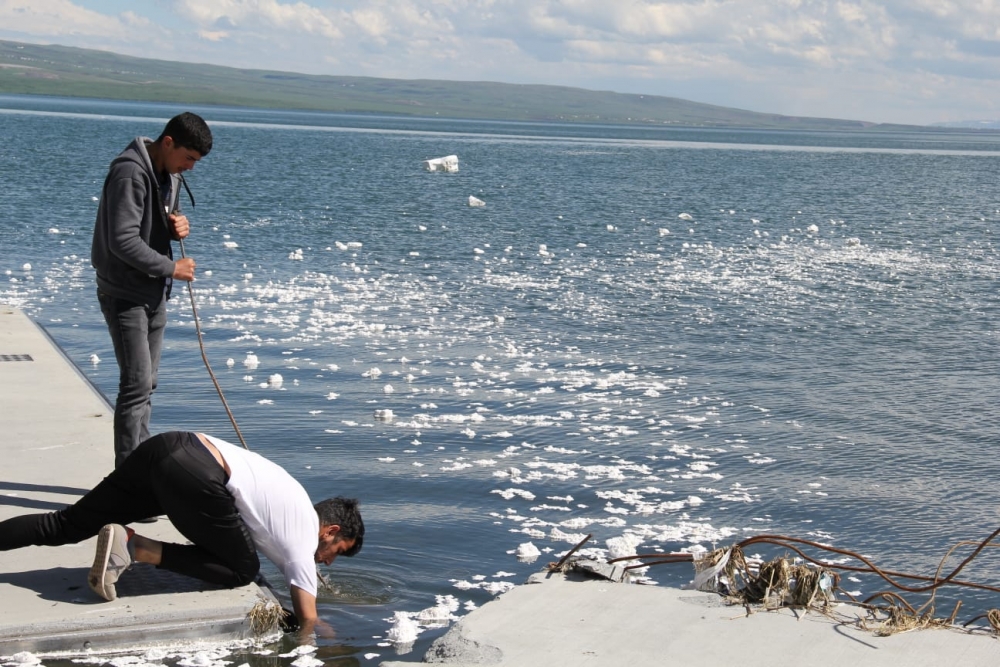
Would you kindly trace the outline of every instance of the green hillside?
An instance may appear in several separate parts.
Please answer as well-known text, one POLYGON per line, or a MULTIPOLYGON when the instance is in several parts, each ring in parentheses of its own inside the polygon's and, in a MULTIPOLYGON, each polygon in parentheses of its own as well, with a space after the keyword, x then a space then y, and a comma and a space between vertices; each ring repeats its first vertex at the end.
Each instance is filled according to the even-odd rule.
POLYGON ((792 129, 854 130, 876 126, 859 121, 783 116, 709 105, 669 97, 608 92, 558 86, 428 80, 402 80, 365 77, 319 76, 262 70, 251 70, 130 57, 103 51, 0 41, 0 93, 48 95, 194 104, 213 104, 249 107, 481 119, 663 125, 690 127, 730 127, 792 129))

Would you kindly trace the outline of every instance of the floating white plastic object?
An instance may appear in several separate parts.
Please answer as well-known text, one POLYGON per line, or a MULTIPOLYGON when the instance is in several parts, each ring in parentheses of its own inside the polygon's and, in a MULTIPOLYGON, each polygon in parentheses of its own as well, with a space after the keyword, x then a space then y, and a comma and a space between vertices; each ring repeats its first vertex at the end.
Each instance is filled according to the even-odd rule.
POLYGON ((469 206, 474 207, 482 207, 486 205, 484 201, 474 196, 469 195, 469 206))
POLYGON ((450 155, 444 157, 426 160, 424 163, 428 171, 441 171, 453 173, 459 171, 459 167, 457 155, 450 155))

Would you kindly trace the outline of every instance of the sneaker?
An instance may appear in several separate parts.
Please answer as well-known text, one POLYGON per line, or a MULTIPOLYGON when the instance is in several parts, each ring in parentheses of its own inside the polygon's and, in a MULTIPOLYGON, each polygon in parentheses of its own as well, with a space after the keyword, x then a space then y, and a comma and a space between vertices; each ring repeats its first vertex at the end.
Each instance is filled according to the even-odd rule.
POLYGON ((95 559, 88 576, 88 582, 92 590, 105 600, 112 601, 117 598, 115 585, 122 573, 130 567, 132 560, 130 555, 128 542, 130 537, 125 527, 117 524, 108 524, 103 527, 98 534, 98 540, 95 559))

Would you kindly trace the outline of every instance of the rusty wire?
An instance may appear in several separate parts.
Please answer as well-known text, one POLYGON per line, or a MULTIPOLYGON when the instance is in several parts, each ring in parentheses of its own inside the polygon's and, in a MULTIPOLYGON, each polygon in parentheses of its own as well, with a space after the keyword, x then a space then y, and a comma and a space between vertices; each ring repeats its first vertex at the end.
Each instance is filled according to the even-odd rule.
POLYGON ((749 538, 737 544, 741 549, 756 543, 768 543, 784 547, 793 551, 805 560, 820 566, 856 572, 873 573, 900 590, 912 593, 923 593, 932 591, 946 584, 963 586, 996 592, 1000 592, 1000 587, 964 581, 956 579, 957 575, 988 546, 1000 546, 991 544, 1000 533, 999 528, 981 542, 961 542, 950 549, 942 560, 934 576, 930 576, 899 572, 880 568, 867 558, 855 552, 803 539, 778 535, 760 535, 749 538), (809 556, 793 544, 799 544, 850 557, 868 566, 864 567, 825 563, 809 556), (946 561, 959 545, 977 544, 977 548, 947 575, 941 578, 940 572, 946 561), (932 582, 925 586, 911 586, 901 583, 896 579, 907 579, 932 582))
POLYGON ((551 571, 557 571, 561 570, 568 559, 588 541, 593 537, 593 533, 587 535, 563 556, 558 562, 549 564, 548 569, 551 571))
MULTIPOLYGON (((764 602, 776 591, 783 590, 785 603, 794 606, 812 606, 819 590, 819 581, 824 571, 833 576, 833 589, 839 589, 839 577, 832 570, 874 574, 899 591, 906 593, 929 594, 929 599, 919 607, 912 606, 899 592, 888 590, 872 594, 860 602, 844 592, 852 602, 880 614, 882 619, 875 633, 889 634, 915 628, 954 624, 962 602, 958 601, 947 619, 935 619, 933 606, 937 590, 946 585, 957 586, 1000 593, 1000 587, 958 579, 959 574, 987 547, 999 547, 993 542, 1000 533, 1000 527, 982 541, 961 541, 950 548, 941 560, 933 576, 883 569, 862 554, 809 540, 781 535, 764 534, 751 537, 726 548, 717 549, 701 559, 687 552, 663 554, 639 554, 612 559, 607 562, 636 561, 640 563, 624 566, 626 571, 655 565, 683 562, 702 562, 717 563, 724 552, 730 552, 730 561, 725 568, 731 597, 744 603, 764 602), (804 561, 820 569, 809 572, 808 566, 791 566, 787 559, 781 558, 758 565, 756 574, 752 573, 744 555, 745 548, 755 544, 770 544, 791 551, 804 561), (840 564, 825 562, 806 553, 806 547, 854 559, 863 565, 840 564), (975 546, 970 554, 948 573, 941 575, 947 563, 958 547, 975 546)), ((996 633, 1000 635, 1000 610, 992 610, 969 621, 966 625, 985 617, 996 633)))

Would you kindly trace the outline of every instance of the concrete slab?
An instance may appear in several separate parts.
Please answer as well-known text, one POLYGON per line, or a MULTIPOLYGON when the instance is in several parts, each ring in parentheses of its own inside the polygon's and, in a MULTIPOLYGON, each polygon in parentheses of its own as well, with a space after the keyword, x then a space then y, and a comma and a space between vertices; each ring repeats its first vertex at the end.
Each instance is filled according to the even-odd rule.
MULTIPOLYGON (((432 645, 422 661, 457 667, 573 667, 598 666, 661 667, 665 666, 708 667, 735 665, 742 667, 789 667, 805 664, 817 667, 883 667, 888 664, 915 667, 950 664, 974 667, 1000 665, 1000 643, 991 633, 941 629, 918 630, 882 638, 815 612, 804 613, 785 609, 746 615, 743 607, 725 605, 717 594, 589 579, 574 575, 541 573, 462 618, 432 645)), ((406 667, 414 663, 406 661, 381 662, 381 667, 406 667)), ((852 614, 853 607, 838 604, 838 613, 852 614)))
MULTIPOLYGON (((118 583, 119 600, 105 603, 88 588, 86 579, 96 545, 95 538, 79 544, 55 548, 35 547, 0 553, 0 656, 28 650, 35 653, 112 650, 189 640, 226 641, 251 636, 246 616, 260 598, 273 599, 269 590, 256 584, 233 590, 215 589, 205 583, 145 566, 135 566, 118 583)), ((0 520, 30 512, 52 511, 73 502, 103 478, 113 467, 112 434, 113 409, 41 328, 20 311, 0 305, 0 520)), ((138 526, 139 532, 170 541, 184 541, 169 522, 164 520, 138 526)))

